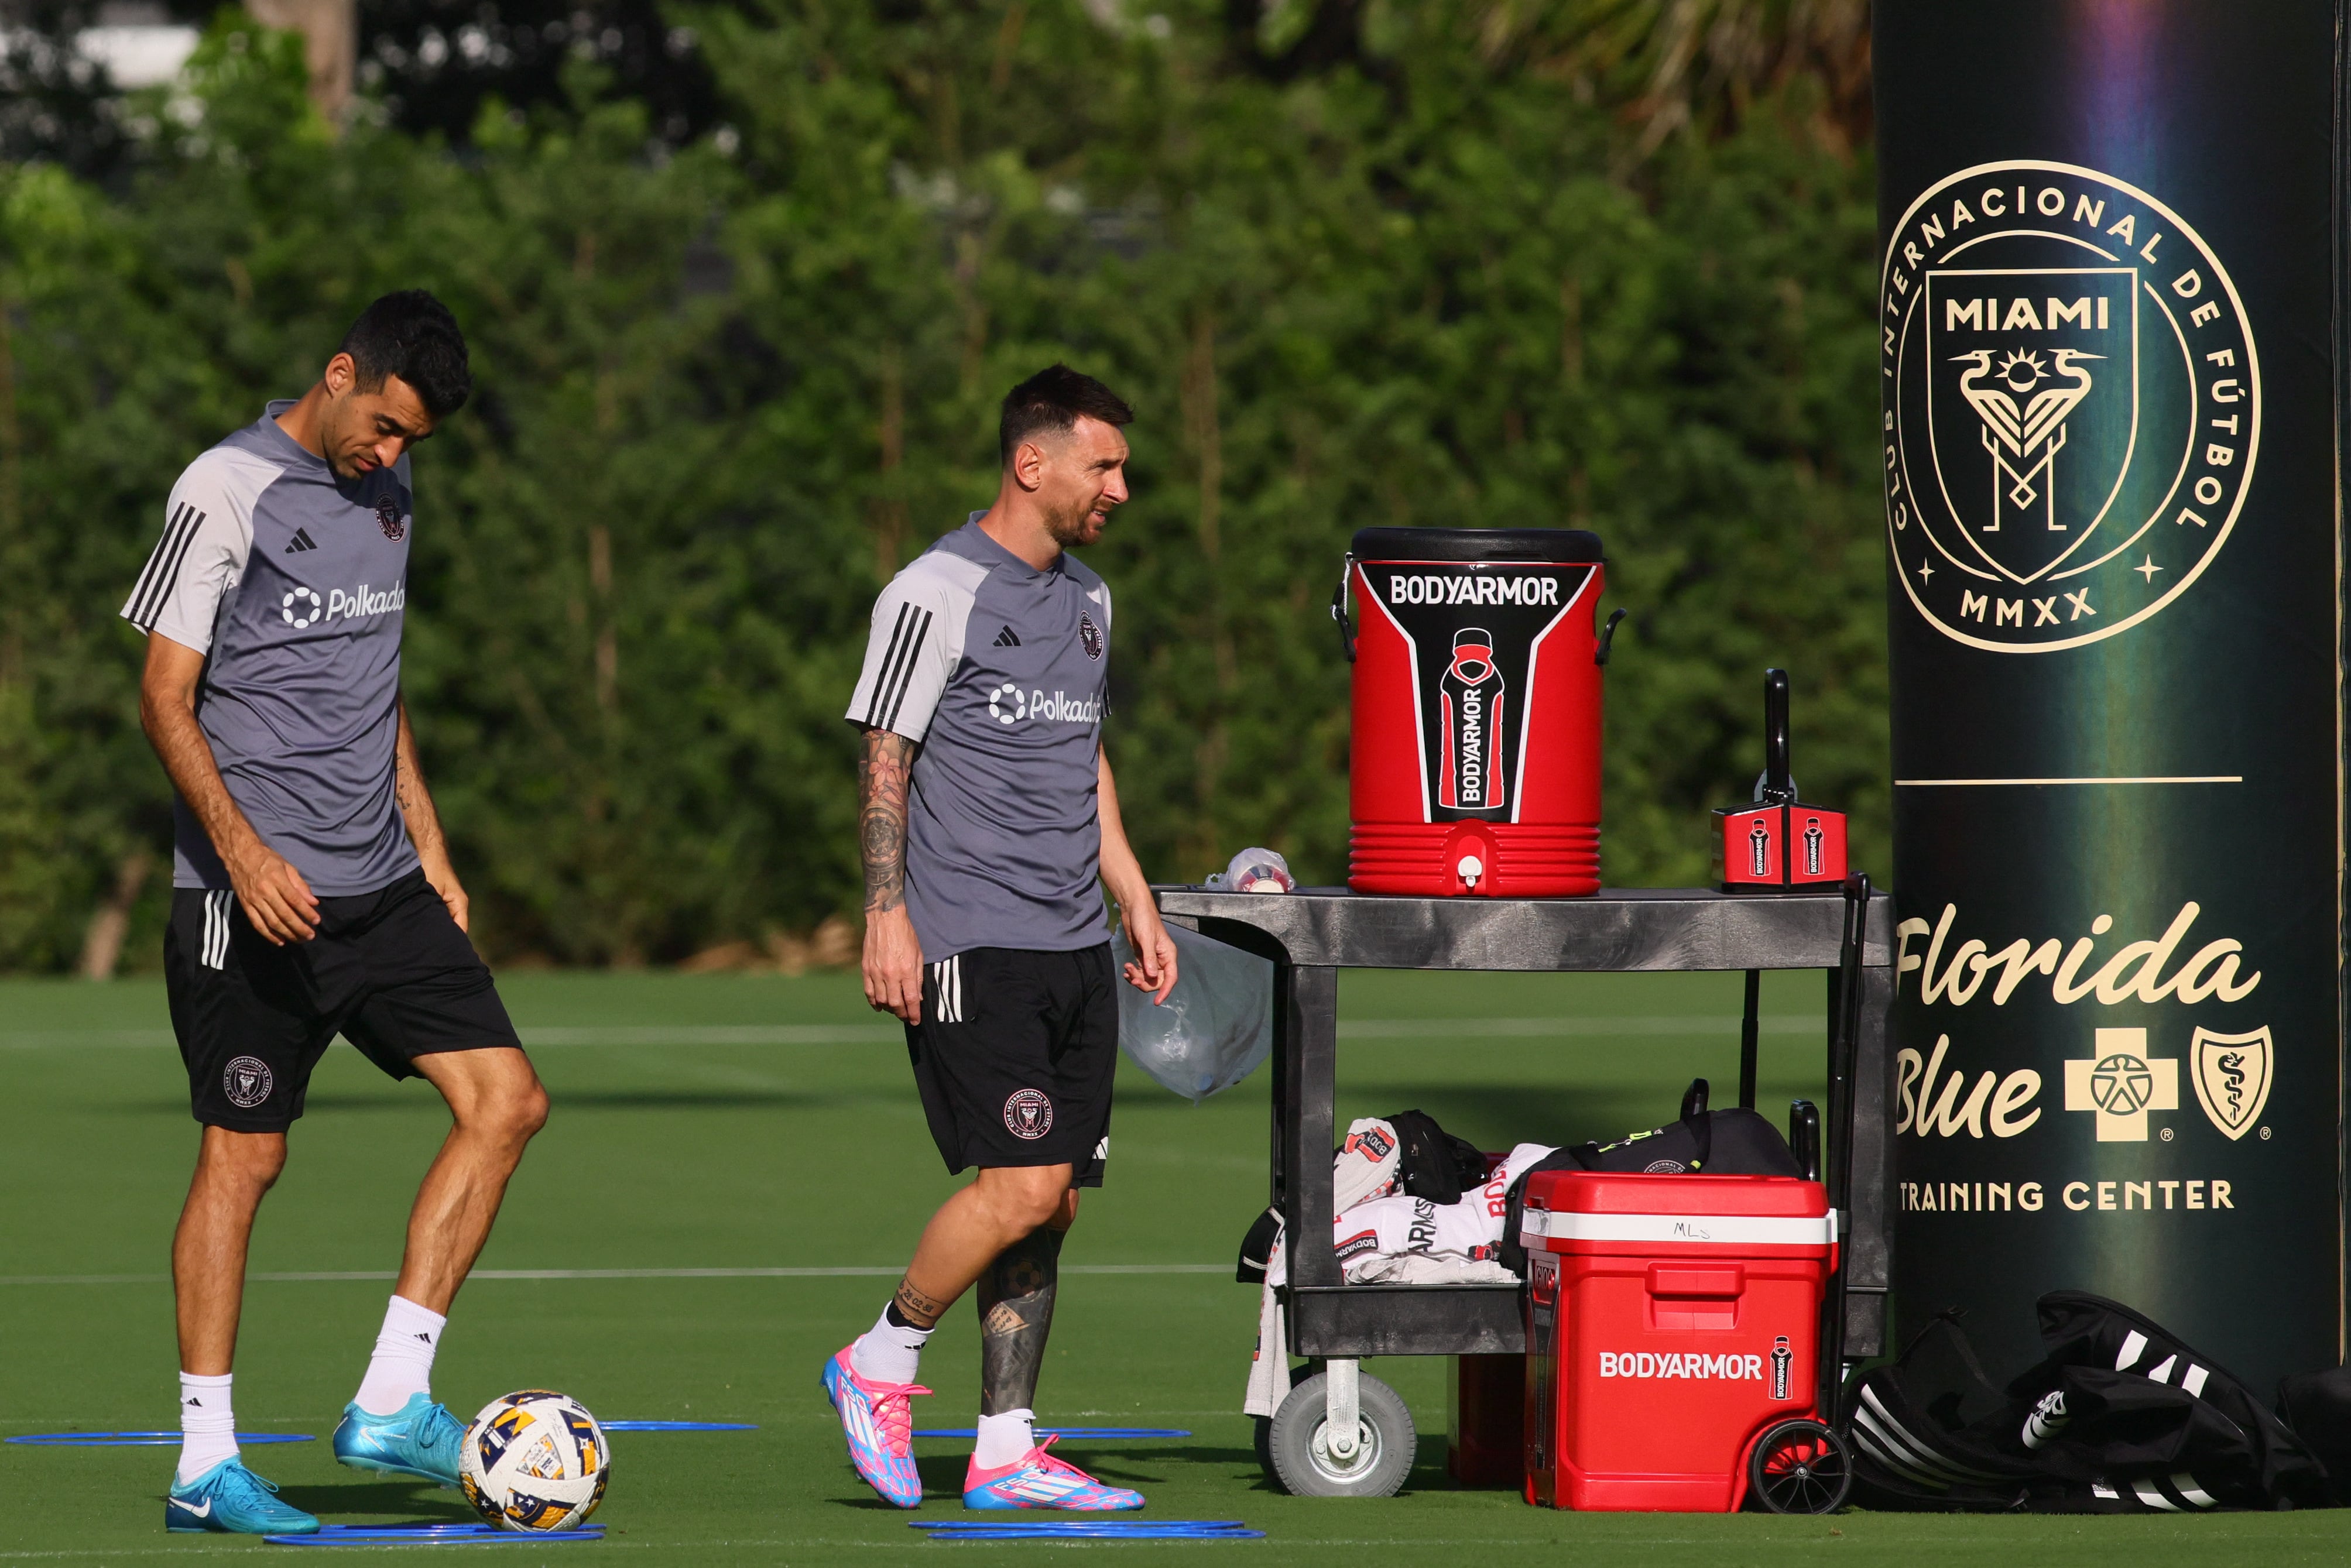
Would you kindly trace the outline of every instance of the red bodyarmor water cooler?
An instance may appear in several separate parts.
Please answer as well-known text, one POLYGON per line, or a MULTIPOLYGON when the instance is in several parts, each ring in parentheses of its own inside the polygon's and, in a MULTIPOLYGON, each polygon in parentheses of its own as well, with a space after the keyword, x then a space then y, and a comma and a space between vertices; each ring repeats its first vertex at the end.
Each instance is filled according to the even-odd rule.
POLYGON ((1602 541, 1589 531, 1557 529, 1374 528, 1356 533, 1334 612, 1346 633, 1345 593, 1354 591, 1357 633, 1348 643, 1353 666, 1350 886, 1358 893, 1527 897, 1587 895, 1598 890, 1603 674, 1607 644, 1594 636, 1595 605, 1603 588, 1602 541))

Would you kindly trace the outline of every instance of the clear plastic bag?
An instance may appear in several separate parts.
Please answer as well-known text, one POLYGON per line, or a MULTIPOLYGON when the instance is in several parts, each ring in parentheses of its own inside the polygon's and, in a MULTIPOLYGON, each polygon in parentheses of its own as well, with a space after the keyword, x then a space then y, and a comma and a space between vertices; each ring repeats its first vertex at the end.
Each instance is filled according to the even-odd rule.
POLYGON ((1270 961, 1170 923, 1165 928, 1178 953, 1178 981, 1163 1005, 1123 980, 1123 966, 1134 958, 1123 931, 1113 937, 1113 956, 1119 972, 1120 1047, 1161 1086, 1196 1103, 1241 1081, 1269 1058, 1271 1040, 1273 966, 1270 961))

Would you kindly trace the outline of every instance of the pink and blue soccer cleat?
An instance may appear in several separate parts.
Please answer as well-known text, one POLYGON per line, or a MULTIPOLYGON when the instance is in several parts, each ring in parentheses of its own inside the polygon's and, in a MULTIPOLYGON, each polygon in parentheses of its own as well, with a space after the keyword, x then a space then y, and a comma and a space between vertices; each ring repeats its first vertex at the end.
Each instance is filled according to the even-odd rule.
POLYGON ((924 1490, 912 1452, 910 1396, 932 1393, 920 1385, 873 1383, 858 1376, 852 1364, 851 1347, 845 1347, 826 1364, 820 1380, 826 1394, 839 1414, 854 1470, 888 1503, 910 1510, 920 1505, 924 1490))
POLYGON ((1145 1500, 1136 1491, 1101 1485, 1073 1466, 1046 1452, 1058 1437, 1049 1437, 1019 1460, 1003 1467, 984 1470, 974 1464, 967 1469, 964 1500, 967 1508, 977 1510, 1047 1509, 1077 1511, 1124 1511, 1144 1508, 1145 1500))

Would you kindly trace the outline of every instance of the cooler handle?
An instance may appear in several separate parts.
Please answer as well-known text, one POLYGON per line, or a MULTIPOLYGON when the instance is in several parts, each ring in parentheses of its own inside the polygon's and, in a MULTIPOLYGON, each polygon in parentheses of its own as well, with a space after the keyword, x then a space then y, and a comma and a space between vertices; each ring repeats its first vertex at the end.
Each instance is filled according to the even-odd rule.
POLYGON ((1609 615, 1596 646, 1593 660, 1594 665, 1604 667, 1609 664, 1613 646, 1613 641, 1619 624, 1630 612, 1620 607, 1609 615))
POLYGON ((1356 559, 1350 551, 1343 555, 1343 572, 1331 604, 1331 616, 1338 627, 1344 660, 1351 664, 1356 662, 1356 648, 1354 632, 1345 608, 1346 594, 1356 559))

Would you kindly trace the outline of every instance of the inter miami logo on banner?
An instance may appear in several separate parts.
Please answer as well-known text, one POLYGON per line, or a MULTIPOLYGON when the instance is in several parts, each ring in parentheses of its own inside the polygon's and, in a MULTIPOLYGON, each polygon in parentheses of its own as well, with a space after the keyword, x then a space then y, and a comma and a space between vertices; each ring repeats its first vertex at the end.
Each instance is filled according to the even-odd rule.
POLYGON ((2088 169, 2033 160, 1980 165, 1947 177, 1914 202, 1890 239, 1881 295, 1884 452, 1889 534, 1897 571, 1911 604, 1946 636, 1989 651, 2031 653, 2082 645, 2152 617, 2190 585, 2222 547, 2236 521, 2259 448, 2261 403, 2255 349, 2235 288, 2215 252, 2173 212, 2147 193, 2088 169))

